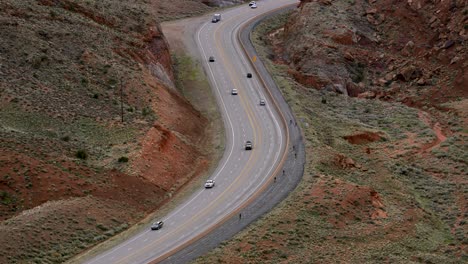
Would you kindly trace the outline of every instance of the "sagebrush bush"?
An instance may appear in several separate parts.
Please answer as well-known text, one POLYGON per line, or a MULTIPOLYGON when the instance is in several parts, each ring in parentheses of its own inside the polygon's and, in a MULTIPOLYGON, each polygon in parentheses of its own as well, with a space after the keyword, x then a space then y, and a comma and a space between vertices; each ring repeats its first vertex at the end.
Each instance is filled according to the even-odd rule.
POLYGON ((86 150, 78 150, 75 155, 76 155, 76 157, 80 159, 85 160, 88 158, 88 154, 87 154, 86 150))
POLYGON ((123 163, 128 162, 129 159, 127 158, 129 157, 123 156, 119 158, 118 161, 118 162, 123 163))

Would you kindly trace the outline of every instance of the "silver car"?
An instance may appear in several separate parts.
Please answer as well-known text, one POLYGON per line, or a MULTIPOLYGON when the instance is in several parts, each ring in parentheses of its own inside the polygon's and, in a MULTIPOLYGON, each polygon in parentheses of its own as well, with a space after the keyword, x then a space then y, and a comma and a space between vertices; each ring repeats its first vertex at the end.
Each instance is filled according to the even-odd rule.
POLYGON ((162 228, 164 223, 162 222, 164 221, 160 221, 153 223, 151 226, 151 230, 158 230, 162 228))
POLYGON ((215 181, 213 180, 207 180, 204 186, 206 188, 211 188, 215 186, 215 181))

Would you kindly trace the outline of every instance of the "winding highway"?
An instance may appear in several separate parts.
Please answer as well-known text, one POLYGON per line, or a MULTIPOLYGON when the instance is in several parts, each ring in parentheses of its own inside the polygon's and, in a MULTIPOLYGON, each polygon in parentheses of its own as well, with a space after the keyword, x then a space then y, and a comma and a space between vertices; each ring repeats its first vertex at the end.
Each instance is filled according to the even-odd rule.
POLYGON ((204 66, 222 113, 226 134, 225 153, 211 179, 215 180, 215 187, 208 189, 202 187, 184 202, 160 220, 164 221, 163 229, 151 231, 149 227, 118 245, 90 259, 85 263, 139 263, 160 262, 184 248, 195 243, 227 220, 236 217, 242 218, 243 208, 281 173, 289 147, 289 133, 286 118, 279 112, 274 99, 264 87, 264 81, 253 67, 252 58, 248 58, 238 38, 240 29, 252 19, 262 14, 298 2, 294 0, 258 0, 258 8, 252 10, 247 4, 221 12, 223 18, 217 23, 211 23, 211 17, 199 29, 194 36, 204 62, 204 66), (245 150, 244 143, 249 140, 253 143, 253 150, 245 150), (211 55, 215 58, 214 63, 207 60, 211 55), (231 94, 232 89, 237 89, 238 95, 231 94), (253 73, 253 78, 246 78, 247 73, 253 73), (261 98, 266 101, 266 105, 260 105, 261 98))

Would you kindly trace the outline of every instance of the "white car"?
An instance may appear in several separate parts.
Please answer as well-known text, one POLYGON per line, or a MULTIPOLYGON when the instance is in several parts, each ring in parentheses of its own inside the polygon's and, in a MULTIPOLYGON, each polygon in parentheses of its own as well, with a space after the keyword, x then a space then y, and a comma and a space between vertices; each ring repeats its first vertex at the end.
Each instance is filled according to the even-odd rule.
POLYGON ((257 8, 257 4, 253 1, 250 3, 249 4, 249 5, 252 9, 257 8))
POLYGON ((206 187, 204 188, 211 188, 215 186, 215 181, 213 180, 207 180, 204 186, 206 187))
POLYGON ((232 89, 231 94, 233 95, 237 95, 238 94, 238 90, 236 89, 232 89))

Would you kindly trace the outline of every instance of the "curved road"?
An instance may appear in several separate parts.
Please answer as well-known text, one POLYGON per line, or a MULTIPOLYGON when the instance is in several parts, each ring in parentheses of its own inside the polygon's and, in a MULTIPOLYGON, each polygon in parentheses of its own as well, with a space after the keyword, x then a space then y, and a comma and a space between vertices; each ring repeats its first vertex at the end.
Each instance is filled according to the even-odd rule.
POLYGON ((145 263, 162 261, 210 232, 234 215, 241 217, 241 209, 280 173, 285 160, 289 142, 289 133, 283 117, 278 111, 272 99, 271 94, 267 94, 262 85, 265 81, 258 77, 238 40, 239 30, 251 19, 262 14, 298 1, 292 0, 266 0, 258 2, 258 9, 252 9, 245 5, 223 12, 221 21, 217 23, 206 22, 200 27, 195 36, 201 54, 206 60, 205 68, 222 111, 226 134, 226 149, 218 167, 211 178, 217 183, 213 189, 201 188, 186 201, 163 218, 164 227, 158 231, 144 230, 111 249, 91 259, 86 263, 145 263), (253 141, 253 150, 245 150, 244 145, 247 140, 253 141), (258 105, 261 98, 266 100, 266 106, 258 105), (215 56, 215 62, 208 62, 208 56, 215 56), (231 89, 238 89, 238 95, 231 95, 231 89), (248 72, 253 73, 253 78, 246 78, 248 72))

